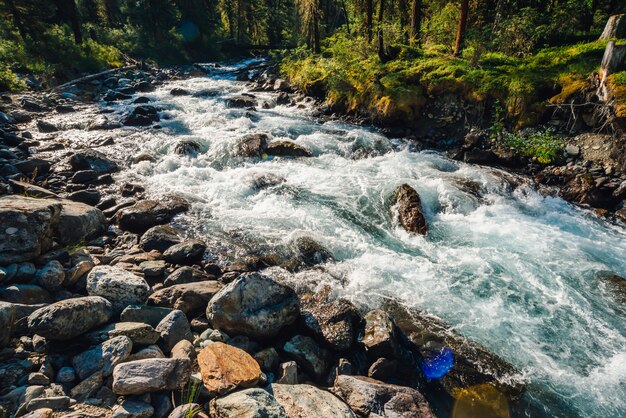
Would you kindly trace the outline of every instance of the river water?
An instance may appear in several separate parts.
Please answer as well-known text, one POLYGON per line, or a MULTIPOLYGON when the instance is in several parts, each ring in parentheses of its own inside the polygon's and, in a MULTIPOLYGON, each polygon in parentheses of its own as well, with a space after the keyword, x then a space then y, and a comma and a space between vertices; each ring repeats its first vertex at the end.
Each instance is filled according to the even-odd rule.
MULTIPOLYGON (((281 106, 253 111, 226 108, 224 98, 247 91, 244 83, 235 81, 232 73, 224 71, 213 76, 172 82, 147 95, 162 111, 161 130, 125 128, 107 132, 117 144, 99 149, 128 163, 137 153, 151 153, 158 161, 131 165, 118 175, 123 181, 142 182, 151 198, 177 192, 193 202, 193 210, 179 221, 213 245, 251 245, 274 247, 306 234, 333 252, 336 262, 326 267, 347 282, 338 292, 355 302, 376 305, 379 296, 390 295, 444 320, 461 334, 475 340, 517 367, 529 384, 525 400, 536 406, 526 415, 601 417, 626 416, 626 308, 616 293, 597 273, 607 271, 626 276, 626 228, 600 220, 556 197, 544 197, 522 181, 499 171, 455 162, 436 152, 415 152, 401 140, 389 140, 372 128, 317 120, 310 105, 303 108, 281 106), (389 195, 403 182, 419 191, 430 231, 427 237, 411 236, 399 228, 389 213, 389 195), (276 140, 293 140, 312 150, 313 158, 288 159, 284 158, 245 159, 236 155, 237 139, 250 132, 265 132, 276 140), (182 139, 194 140, 202 146, 197 157, 175 155, 174 146, 182 139), (207 89, 218 93, 210 97, 173 96, 168 92, 176 86, 195 92, 207 89), (261 190, 253 185, 260 176, 284 180, 261 190)), ((91 141, 95 133, 77 129, 65 132, 73 146, 91 141)), ((254 93, 260 101, 274 102, 274 93, 254 93)), ((130 103, 117 104, 116 111, 123 112, 130 103)))

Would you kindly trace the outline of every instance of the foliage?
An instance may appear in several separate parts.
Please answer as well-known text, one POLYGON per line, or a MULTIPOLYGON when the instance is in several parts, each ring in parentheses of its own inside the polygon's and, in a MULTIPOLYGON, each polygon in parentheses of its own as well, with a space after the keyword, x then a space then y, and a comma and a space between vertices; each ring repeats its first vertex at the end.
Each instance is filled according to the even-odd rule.
POLYGON ((533 132, 524 136, 516 133, 511 133, 507 132, 502 134, 502 143, 517 153, 525 156, 532 157, 538 162, 542 164, 550 164, 555 162, 562 153, 565 145, 564 140, 549 130, 533 132))

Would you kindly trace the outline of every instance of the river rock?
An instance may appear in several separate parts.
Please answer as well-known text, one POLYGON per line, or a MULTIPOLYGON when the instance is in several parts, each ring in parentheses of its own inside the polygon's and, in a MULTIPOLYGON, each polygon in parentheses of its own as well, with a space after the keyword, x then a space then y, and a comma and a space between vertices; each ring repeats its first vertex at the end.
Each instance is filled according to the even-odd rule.
POLYGON ((153 416, 154 412, 153 406, 147 403, 134 400, 125 399, 122 403, 117 405, 113 407, 112 412, 112 418, 149 418, 153 416))
POLYGON ((289 417, 307 418, 331 417, 336 418, 357 418, 353 411, 341 400, 332 394, 328 392, 306 384, 295 385, 271 384, 271 392, 278 403, 282 406, 289 417))
POLYGON ((177 143, 174 148, 174 153, 185 156, 194 156, 199 153, 200 149, 200 144, 194 141, 184 140, 177 143))
POLYGON ((13 304, 5 302, 0 301, 0 349, 4 348, 9 344, 11 335, 13 331, 15 320, 15 309, 13 304))
POLYGON ((166 358, 162 359, 151 359, 139 360, 118 364, 113 371, 113 382, 112 386, 113 392, 119 395, 126 395, 141 394, 167 390, 171 391, 183 389, 189 380, 191 371, 191 364, 189 360, 183 359, 173 359, 166 358))
POLYGON ((188 359, 193 362, 195 362, 197 355, 194 345, 189 340, 183 339, 177 343, 172 349, 170 355, 173 358, 177 358, 188 359))
POLYGON ((198 355, 198 362, 200 369, 204 386, 209 392, 217 394, 224 394, 233 390, 238 387, 252 387, 258 382, 261 376, 261 370, 259 364, 246 352, 238 348, 220 342, 216 342, 206 346, 198 355))
POLYGON ((362 342, 370 359, 375 359, 380 357, 395 358, 398 354, 399 350, 394 323, 390 316, 385 312, 381 310, 372 310, 366 314, 364 318, 365 322, 365 327, 362 342))
POLYGON ((155 106, 144 104, 135 107, 129 114, 122 118, 122 124, 128 126, 148 126, 155 122, 161 120, 155 106))
POLYGON ((88 189, 86 190, 81 190, 71 193, 67 197, 68 199, 73 201, 82 203, 93 206, 98 204, 102 198, 101 194, 98 190, 92 189, 88 189))
POLYGON ((74 369, 74 368, 65 366, 67 367, 63 367, 57 372, 55 382, 63 384, 72 383, 73 383, 76 378, 76 373, 74 369))
POLYGON ((7 265, 12 263, 30 260, 51 249, 54 233, 54 227, 58 222, 63 206, 58 202, 45 199, 38 199, 14 195, 0 198, 0 265, 7 265))
POLYGON ((148 324, 139 322, 120 322, 108 325, 98 330, 89 333, 85 335, 85 339, 91 343, 97 344, 118 336, 125 336, 131 339, 134 345, 148 345, 156 343, 160 337, 160 335, 153 327, 148 324))
POLYGON ((227 396, 212 400, 210 406, 210 416, 216 418, 290 418, 287 414, 284 409, 271 394, 264 390, 256 388, 252 388, 233 393, 227 396))
POLYGON ((171 95, 176 96, 187 96, 192 94, 189 91, 182 88, 173 88, 170 92, 171 95))
POLYGON ((51 123, 43 120, 37 120, 36 125, 40 132, 45 133, 49 133, 56 132, 60 129, 58 127, 51 123))
POLYGON ((263 371, 269 372, 273 372, 278 368, 280 358, 277 351, 273 347, 269 347, 254 354, 254 358, 260 366, 263 371))
POLYGON ((58 221, 54 227, 54 232, 56 240, 62 245, 70 245, 84 241, 106 231, 107 223, 103 213, 98 209, 80 202, 74 202, 70 200, 60 200, 62 208, 58 221))
POLYGON ((187 403, 177 407, 171 412, 167 418, 186 418, 195 417, 194 411, 202 411, 202 407, 195 403, 187 403))
POLYGON ((20 161, 14 163, 14 166, 24 174, 30 177, 36 177, 47 174, 50 170, 51 164, 49 161, 37 158, 28 158, 28 159, 20 161))
POLYGON ((398 220, 402 227, 409 232, 422 235, 426 235, 428 229, 421 205, 421 200, 417 192, 410 186, 404 183, 395 190, 393 198, 393 204, 396 208, 398 220))
POLYGON ((226 103, 226 107, 231 108, 252 108, 258 106, 257 100, 249 96, 241 95, 239 96, 235 96, 227 98, 225 102, 226 103))
POLYGON ((171 286, 153 293, 148 300, 149 305, 166 307, 180 310, 190 317, 206 309, 207 304, 222 287, 221 283, 217 281, 212 280, 201 282, 177 285, 171 286))
POLYGON ((182 311, 178 310, 174 310, 162 319, 155 329, 160 335, 162 342, 162 346, 165 352, 169 353, 172 349, 179 341, 184 340, 193 341, 193 335, 192 335, 188 319, 182 311))
POLYGON ((190 205, 182 199, 175 199, 168 201, 159 201, 145 200, 134 204, 134 205, 120 209, 115 216, 115 221, 124 229, 135 232, 142 232, 153 226, 169 222, 175 215, 188 210, 190 205))
POLYGON ((87 170, 92 170, 99 174, 106 174, 119 171, 119 167, 117 163, 111 160, 102 153, 92 149, 87 149, 76 152, 70 159, 70 165, 74 171, 87 170))
POLYGON ((44 408, 48 408, 54 411, 63 411, 69 408, 71 399, 67 396, 53 396, 49 397, 42 397, 33 399, 29 401, 25 409, 30 412, 38 410, 44 408))
POLYGON ((87 129, 88 131, 101 130, 110 130, 119 128, 122 126, 120 122, 110 120, 107 116, 103 115, 99 115, 89 122, 87 129))
POLYGON ((149 251, 156 250, 162 253, 170 247, 181 242, 181 238, 177 229, 168 225, 158 225, 149 229, 143 234, 139 243, 140 247, 145 251, 149 251))
POLYGON ((199 269, 187 266, 185 266, 176 270, 170 274, 164 282, 165 287, 175 285, 198 282, 212 279, 214 277, 208 275, 199 269))
POLYGON ((102 297, 96 296, 90 296, 66 300, 58 302, 37 310, 28 317, 28 326, 31 332, 52 340, 67 340, 78 336, 94 328, 107 322, 111 317, 113 313, 113 309, 111 303, 102 297))
POLYGON ((329 300, 326 294, 323 293, 315 295, 306 295, 301 298, 301 315, 305 327, 335 350, 340 351, 346 351, 351 348, 356 339, 357 330, 355 326, 359 321, 359 316, 355 306, 346 300, 342 299, 336 300, 329 300))
POLYGON ((34 279, 37 284, 50 291, 55 291, 61 289, 65 279, 65 271, 62 264, 56 260, 52 260, 39 270, 37 272, 34 279))
POLYGON ((299 335, 296 335, 284 344, 283 350, 286 354, 294 359, 298 365, 311 374, 319 381, 323 380, 329 367, 330 363, 331 353, 327 350, 319 346, 311 337, 299 335))
POLYGON ((129 305, 143 304, 150 294, 151 289, 147 282, 142 278, 122 269, 112 266, 96 266, 91 270, 87 276, 87 291, 90 296, 101 296, 110 301, 115 312, 120 312, 129 305))
POLYGON ((172 312, 173 309, 155 306, 133 305, 129 305, 120 313, 120 320, 124 322, 131 322, 145 323, 155 328, 160 323, 162 319, 172 312))
POLYGON ((189 240, 169 247, 163 254, 166 261, 173 264, 192 264, 202 259, 207 247, 205 243, 199 240, 189 240))
POLYGON ((396 417, 414 418, 412 417, 436 418, 424 396, 418 391, 411 388, 388 384, 369 378, 361 376, 338 375, 331 391, 349 405, 351 409, 360 416, 367 416, 396 417))
POLYGON ((246 135, 239 139, 237 146, 237 151, 238 155, 245 157, 254 157, 261 158, 265 152, 269 138, 267 134, 261 133, 255 133, 246 135))
POLYGON ((206 316, 214 327, 234 335, 245 335, 251 338, 258 339, 270 338, 279 334, 283 328, 293 323, 299 315, 299 304, 297 296, 292 289, 276 282, 268 277, 254 273, 242 275, 219 291, 211 300, 206 309, 206 316))
POLYGON ((269 155, 287 157, 312 157, 311 151, 304 147, 291 141, 274 141, 269 144, 266 149, 267 154, 269 155))
POLYGON ((126 360, 132 352, 133 344, 130 338, 120 335, 104 342, 76 356, 72 360, 72 365, 76 371, 80 379, 84 379, 101 370, 104 377, 110 376, 115 366, 120 363, 126 360))
MULTIPOLYGON (((128 357, 127 361, 131 361, 147 359, 162 358, 166 358, 165 354, 162 351, 158 345, 150 345, 143 348, 132 354, 128 357)), ((177 357, 172 357, 175 358, 177 357)))
POLYGON ((52 297, 48 291, 36 285, 28 284, 18 284, 0 288, 0 299, 6 302, 10 302, 16 304, 34 305, 37 304, 46 304, 52 302, 52 297))
POLYGON ((333 260, 333 256, 330 251, 311 238, 305 236, 296 238, 291 244, 294 248, 296 255, 303 265, 309 267, 316 265, 325 263, 333 260))

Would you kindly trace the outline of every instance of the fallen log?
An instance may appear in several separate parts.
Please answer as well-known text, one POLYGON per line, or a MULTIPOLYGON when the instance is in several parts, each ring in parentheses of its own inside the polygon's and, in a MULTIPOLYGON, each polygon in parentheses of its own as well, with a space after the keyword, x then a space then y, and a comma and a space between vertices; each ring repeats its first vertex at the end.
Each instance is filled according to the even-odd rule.
POLYGON ((138 67, 137 63, 123 67, 117 68, 107 70, 79 78, 55 87, 50 90, 53 92, 64 89, 73 85, 90 81, 121 71, 125 71, 137 68, 138 67))

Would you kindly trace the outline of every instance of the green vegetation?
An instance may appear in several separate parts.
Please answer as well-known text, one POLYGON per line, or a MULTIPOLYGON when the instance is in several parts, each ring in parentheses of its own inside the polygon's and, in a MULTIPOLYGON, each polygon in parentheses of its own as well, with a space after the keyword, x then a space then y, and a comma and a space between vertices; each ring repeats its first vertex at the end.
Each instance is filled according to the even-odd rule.
POLYGON ((531 133, 524 136, 516 133, 503 132, 501 139, 502 144, 520 155, 532 157, 538 162, 542 164, 550 164, 555 162, 562 153, 565 146, 565 141, 553 132, 549 130, 545 130, 531 133))

